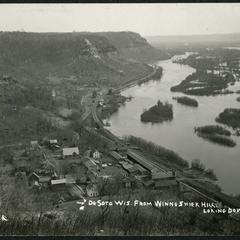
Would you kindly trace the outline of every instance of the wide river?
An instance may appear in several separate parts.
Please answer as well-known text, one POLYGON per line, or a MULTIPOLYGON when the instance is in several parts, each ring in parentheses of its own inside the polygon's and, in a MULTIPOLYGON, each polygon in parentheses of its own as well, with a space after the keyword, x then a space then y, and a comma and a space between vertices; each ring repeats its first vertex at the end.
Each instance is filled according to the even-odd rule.
MULTIPOLYGON (((240 103, 236 101, 237 94, 213 96, 193 96, 199 103, 198 109, 182 105, 171 99, 174 96, 180 96, 185 95, 180 93, 171 93, 170 87, 179 83, 187 76, 195 71, 192 67, 187 66, 174 63, 170 60, 166 60, 157 62, 158 65, 163 67, 163 75, 160 81, 155 81, 152 80, 139 86, 132 87, 122 92, 123 95, 128 96, 130 95, 134 97, 131 101, 120 107, 118 111, 110 117, 109 121, 111 125, 110 130, 115 134, 120 137, 128 135, 132 135, 143 138, 165 147, 174 151, 190 162, 194 159, 199 159, 204 163, 207 168, 213 168, 218 178, 218 183, 224 192, 231 194, 240 194, 240 137, 233 136, 232 138, 238 143, 234 148, 222 146, 207 141, 197 136, 192 129, 196 126, 202 126, 212 124, 216 124, 215 119, 224 108, 240 108, 240 103), (140 116, 143 110, 155 105, 158 99, 162 101, 167 101, 173 105, 174 117, 172 121, 168 122, 154 124, 148 123, 141 123, 140 116)), ((236 90, 240 89, 240 85, 238 81, 234 86, 230 86, 236 90)))

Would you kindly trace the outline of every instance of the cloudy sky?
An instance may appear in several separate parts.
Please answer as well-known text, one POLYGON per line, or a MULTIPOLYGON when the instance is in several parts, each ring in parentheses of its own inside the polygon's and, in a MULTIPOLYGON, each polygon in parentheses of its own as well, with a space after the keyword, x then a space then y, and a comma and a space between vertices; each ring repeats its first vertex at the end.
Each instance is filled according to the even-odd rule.
POLYGON ((94 31, 133 31, 138 32, 144 36, 157 35, 173 35, 223 33, 240 32, 240 3, 220 3, 198 4, 182 4, 177 4, 0 4, 0 31, 11 31, 22 30, 34 32, 51 32, 94 31))

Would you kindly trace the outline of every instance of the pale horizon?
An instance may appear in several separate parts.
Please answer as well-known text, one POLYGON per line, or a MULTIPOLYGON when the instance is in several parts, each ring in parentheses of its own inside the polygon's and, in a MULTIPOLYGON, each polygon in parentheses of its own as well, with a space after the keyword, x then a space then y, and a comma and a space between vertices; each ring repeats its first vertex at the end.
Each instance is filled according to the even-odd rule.
POLYGON ((239 24, 240 20, 240 3, 198 3, 194 4, 176 3, 165 4, 161 3, 157 4, 118 4, 113 4, 0 4, 0 31, 6 31, 45 32, 104 32, 111 31, 115 32, 124 31, 129 31, 136 32, 146 37, 155 36, 169 36, 202 35, 223 34, 240 33, 240 28, 239 24))

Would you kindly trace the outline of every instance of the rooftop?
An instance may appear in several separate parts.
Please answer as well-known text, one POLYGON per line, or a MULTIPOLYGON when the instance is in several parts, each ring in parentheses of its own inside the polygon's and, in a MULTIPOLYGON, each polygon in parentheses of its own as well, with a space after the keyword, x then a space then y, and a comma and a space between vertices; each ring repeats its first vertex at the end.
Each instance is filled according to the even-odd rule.
POLYGON ((63 155, 66 156, 71 156, 75 154, 79 155, 79 151, 78 147, 73 147, 71 148, 63 148, 63 155))
POLYGON ((49 182, 51 179, 51 177, 49 176, 40 176, 39 178, 39 182, 49 182))
POLYGON ((111 151, 109 154, 114 158, 118 160, 122 159, 124 157, 115 151, 111 151))
POLYGON ((169 172, 161 172, 153 173, 152 175, 152 179, 156 179, 169 178, 174 177, 174 175, 172 171, 167 171, 169 172))
POLYGON ((85 157, 84 160, 84 165, 88 168, 92 166, 97 166, 95 162, 92 158, 89 157, 85 157))
POLYGON ((140 165, 138 164, 134 164, 134 167, 140 171, 143 172, 149 171, 148 170, 144 168, 140 165))
POLYGON ((98 188, 96 184, 90 184, 92 185, 87 185, 86 190, 89 191, 89 190, 94 191, 98 191, 98 188))
POLYGON ((65 178, 63 179, 51 180, 51 185, 64 184, 68 183, 67 182, 65 178))
POLYGON ((142 156, 138 153, 132 150, 128 150, 127 153, 128 156, 133 159, 138 163, 150 171, 152 171, 154 168, 154 166, 150 163, 149 162, 146 158, 142 156))

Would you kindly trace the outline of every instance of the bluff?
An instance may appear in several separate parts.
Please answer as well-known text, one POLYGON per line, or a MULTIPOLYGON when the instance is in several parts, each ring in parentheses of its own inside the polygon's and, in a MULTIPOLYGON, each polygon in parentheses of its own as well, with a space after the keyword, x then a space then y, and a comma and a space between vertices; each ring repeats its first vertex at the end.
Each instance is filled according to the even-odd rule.
POLYGON ((117 85, 136 76, 148 73, 151 69, 144 62, 163 58, 159 51, 155 52, 155 49, 143 38, 139 34, 130 32, 119 32, 95 33, 83 32, 61 33, 40 33, 18 32, 0 32, 0 76, 7 75, 21 80, 32 79, 42 79, 51 76, 61 78, 75 78, 77 83, 84 84, 95 83, 97 82, 106 85, 116 84, 117 85))
POLYGON ((148 41, 139 34, 134 32, 126 31, 124 32, 106 32, 100 33, 100 34, 108 39, 110 43, 114 45, 122 56, 135 61, 147 62, 152 61, 168 59, 169 55, 165 52, 159 49, 154 48, 153 46, 148 43, 148 41))

